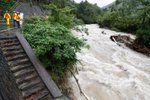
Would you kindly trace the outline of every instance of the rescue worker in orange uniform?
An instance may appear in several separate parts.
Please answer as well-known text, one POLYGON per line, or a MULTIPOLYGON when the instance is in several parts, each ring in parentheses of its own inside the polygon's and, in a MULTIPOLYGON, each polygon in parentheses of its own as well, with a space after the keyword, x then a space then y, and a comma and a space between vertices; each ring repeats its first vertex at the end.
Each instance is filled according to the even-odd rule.
POLYGON ((7 10, 6 13, 4 15, 4 19, 6 19, 6 24, 9 25, 10 25, 10 21, 11 17, 9 13, 8 12, 7 10))
POLYGON ((16 23, 17 25, 16 20, 17 15, 16 11, 13 11, 12 17, 13 19, 13 26, 16 27, 16 23))
POLYGON ((16 21, 18 29, 19 27, 20 29, 20 14, 21 13, 17 12, 16 21))

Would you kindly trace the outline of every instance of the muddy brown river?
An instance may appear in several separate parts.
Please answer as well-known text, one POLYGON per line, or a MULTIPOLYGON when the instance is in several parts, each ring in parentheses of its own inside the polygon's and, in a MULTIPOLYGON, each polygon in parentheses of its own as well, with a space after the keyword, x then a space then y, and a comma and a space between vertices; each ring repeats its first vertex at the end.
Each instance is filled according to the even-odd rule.
MULTIPOLYGON (((83 37, 87 40, 86 44, 90 45, 90 49, 83 48, 80 53, 77 53, 77 56, 79 60, 80 60, 82 64, 78 63, 77 66, 79 74, 75 74, 79 81, 80 87, 81 85, 82 90, 89 100, 150 100, 150 57, 148 57, 142 54, 136 52, 128 48, 124 45, 119 46, 108 38, 112 35, 119 34, 126 34, 105 29, 102 29, 97 26, 99 25, 87 25, 83 27, 85 27, 88 29, 89 35, 87 35, 83 32, 78 32, 74 30, 72 32, 77 36, 80 38, 83 37), (107 34, 101 34, 102 30, 103 31, 107 34)), ((77 100, 87 100, 80 93, 77 85, 73 77, 69 79, 69 80, 74 93, 74 99, 77 100)), ((136 38, 134 36, 130 35, 132 38, 136 38)))

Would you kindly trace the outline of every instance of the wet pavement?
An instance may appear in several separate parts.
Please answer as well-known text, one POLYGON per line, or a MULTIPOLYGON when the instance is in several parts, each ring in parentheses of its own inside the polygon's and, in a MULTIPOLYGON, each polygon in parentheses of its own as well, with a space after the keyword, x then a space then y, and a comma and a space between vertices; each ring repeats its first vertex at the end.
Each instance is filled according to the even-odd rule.
POLYGON ((11 25, 7 25, 4 23, 0 23, 0 31, 8 29, 6 30, 8 30, 13 27, 11 23, 11 25))
POLYGON ((14 28, 12 22, 11 25, 6 25, 6 23, 0 23, 0 37, 4 35, 5 34, 6 35, 7 34, 9 36, 14 36, 15 34, 18 30, 19 29, 14 28))
POLYGON ((8 30, 13 27, 13 23, 11 19, 10 21, 10 25, 7 25, 5 21, 1 15, 0 17, 0 31, 4 30, 8 30))

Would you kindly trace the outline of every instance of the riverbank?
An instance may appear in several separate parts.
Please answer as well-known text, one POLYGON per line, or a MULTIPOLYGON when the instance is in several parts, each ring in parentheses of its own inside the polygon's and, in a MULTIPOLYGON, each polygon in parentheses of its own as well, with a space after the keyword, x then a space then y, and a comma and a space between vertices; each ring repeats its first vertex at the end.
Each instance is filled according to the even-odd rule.
POLYGON ((114 35, 110 36, 110 39, 115 42, 122 43, 123 43, 128 47, 134 50, 135 51, 136 51, 145 55, 150 56, 150 48, 144 47, 146 46, 141 46, 140 44, 136 43, 135 39, 133 39, 128 35, 122 35, 118 34, 120 35, 114 35))

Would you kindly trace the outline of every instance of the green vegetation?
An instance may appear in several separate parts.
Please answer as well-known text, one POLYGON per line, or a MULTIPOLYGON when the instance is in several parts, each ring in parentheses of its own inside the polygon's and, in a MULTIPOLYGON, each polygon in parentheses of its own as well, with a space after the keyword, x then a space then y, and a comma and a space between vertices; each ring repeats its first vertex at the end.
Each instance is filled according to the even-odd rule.
POLYGON ((116 3, 116 5, 113 5, 107 10, 108 9, 104 10, 104 12, 102 16, 100 16, 100 20, 99 23, 101 27, 106 27, 114 29, 114 28, 120 30, 120 31, 131 32, 135 32, 137 29, 139 23, 138 20, 137 15, 133 9, 131 3, 129 6, 129 0, 128 2, 124 0, 120 1, 122 0, 117 0, 116 3))
POLYGON ((141 0, 142 8, 140 8, 139 20, 140 22, 139 28, 136 33, 137 33, 137 39, 135 41, 139 44, 143 46, 145 46, 149 48, 150 48, 150 24, 149 26, 150 20, 150 1, 148 0, 143 0, 142 2, 141 0))
POLYGON ((56 5, 57 7, 61 9, 61 8, 70 7, 72 10, 72 14, 74 14, 74 18, 76 18, 75 22, 77 19, 83 20, 82 21, 87 24, 88 22, 88 24, 97 23, 98 21, 98 17, 101 12, 101 9, 95 4, 91 4, 86 0, 87 1, 82 1, 82 2, 78 4, 71 0, 52 0, 50 1, 51 5, 52 3, 56 5))
POLYGON ((73 18, 71 14, 71 9, 69 9, 69 7, 62 9, 57 8, 57 6, 53 4, 52 4, 48 6, 49 10, 50 8, 51 14, 48 18, 44 17, 31 17, 26 19, 23 27, 22 30, 26 38, 35 52, 39 58, 45 65, 48 69, 51 69, 51 71, 56 73, 59 75, 64 75, 67 69, 72 69, 77 60, 76 57, 76 52, 79 52, 81 47, 82 47, 85 45, 84 41, 79 39, 73 35, 70 31, 70 29, 73 24, 73 18))
POLYGON ((82 19, 86 24, 97 23, 98 21, 98 17, 101 13, 101 9, 95 4, 94 5, 89 3, 88 1, 82 1, 81 3, 77 4, 77 11, 76 12, 77 18, 82 19))
POLYGON ((7 9, 9 11, 12 6, 13 6, 14 2, 14 0, 0 0, 0 9, 2 12, 3 14, 7 9))
POLYGON ((47 17, 34 17, 26 19, 22 30, 37 55, 44 64, 53 71, 60 75, 63 75, 66 69, 71 68, 70 66, 72 66, 77 61, 75 53, 80 51, 80 48, 85 45, 84 44, 83 40, 79 40, 79 39, 73 36, 69 30, 74 26, 75 26, 78 20, 79 19, 83 21, 85 23, 99 23, 100 27, 107 27, 118 31, 131 32, 136 34, 137 36, 135 43, 139 44, 144 47, 149 47, 150 49, 150 24, 149 26, 150 20, 150 1, 148 0, 118 0, 114 3, 102 10, 95 4, 91 4, 86 0, 78 4, 71 0, 44 0, 39 2, 45 5, 43 7, 48 11, 49 11, 49 16, 47 17))
POLYGON ((122 31, 127 32, 131 32, 136 34, 137 36, 136 40, 134 41, 138 44, 139 44, 144 47, 144 46, 150 48, 150 24, 149 26, 150 18, 150 1, 148 0, 117 0, 115 4, 111 5, 111 7, 104 9, 103 15, 101 16, 100 17, 99 23, 100 27, 107 27, 113 29, 122 31))
POLYGON ((58 23, 67 27, 68 28, 72 28, 75 24, 73 17, 74 17, 73 12, 72 14, 73 9, 68 6, 67 6, 63 8, 58 8, 57 5, 53 4, 48 4, 50 5, 46 5, 45 8, 49 10, 50 10, 49 22, 50 21, 52 23, 58 23))

